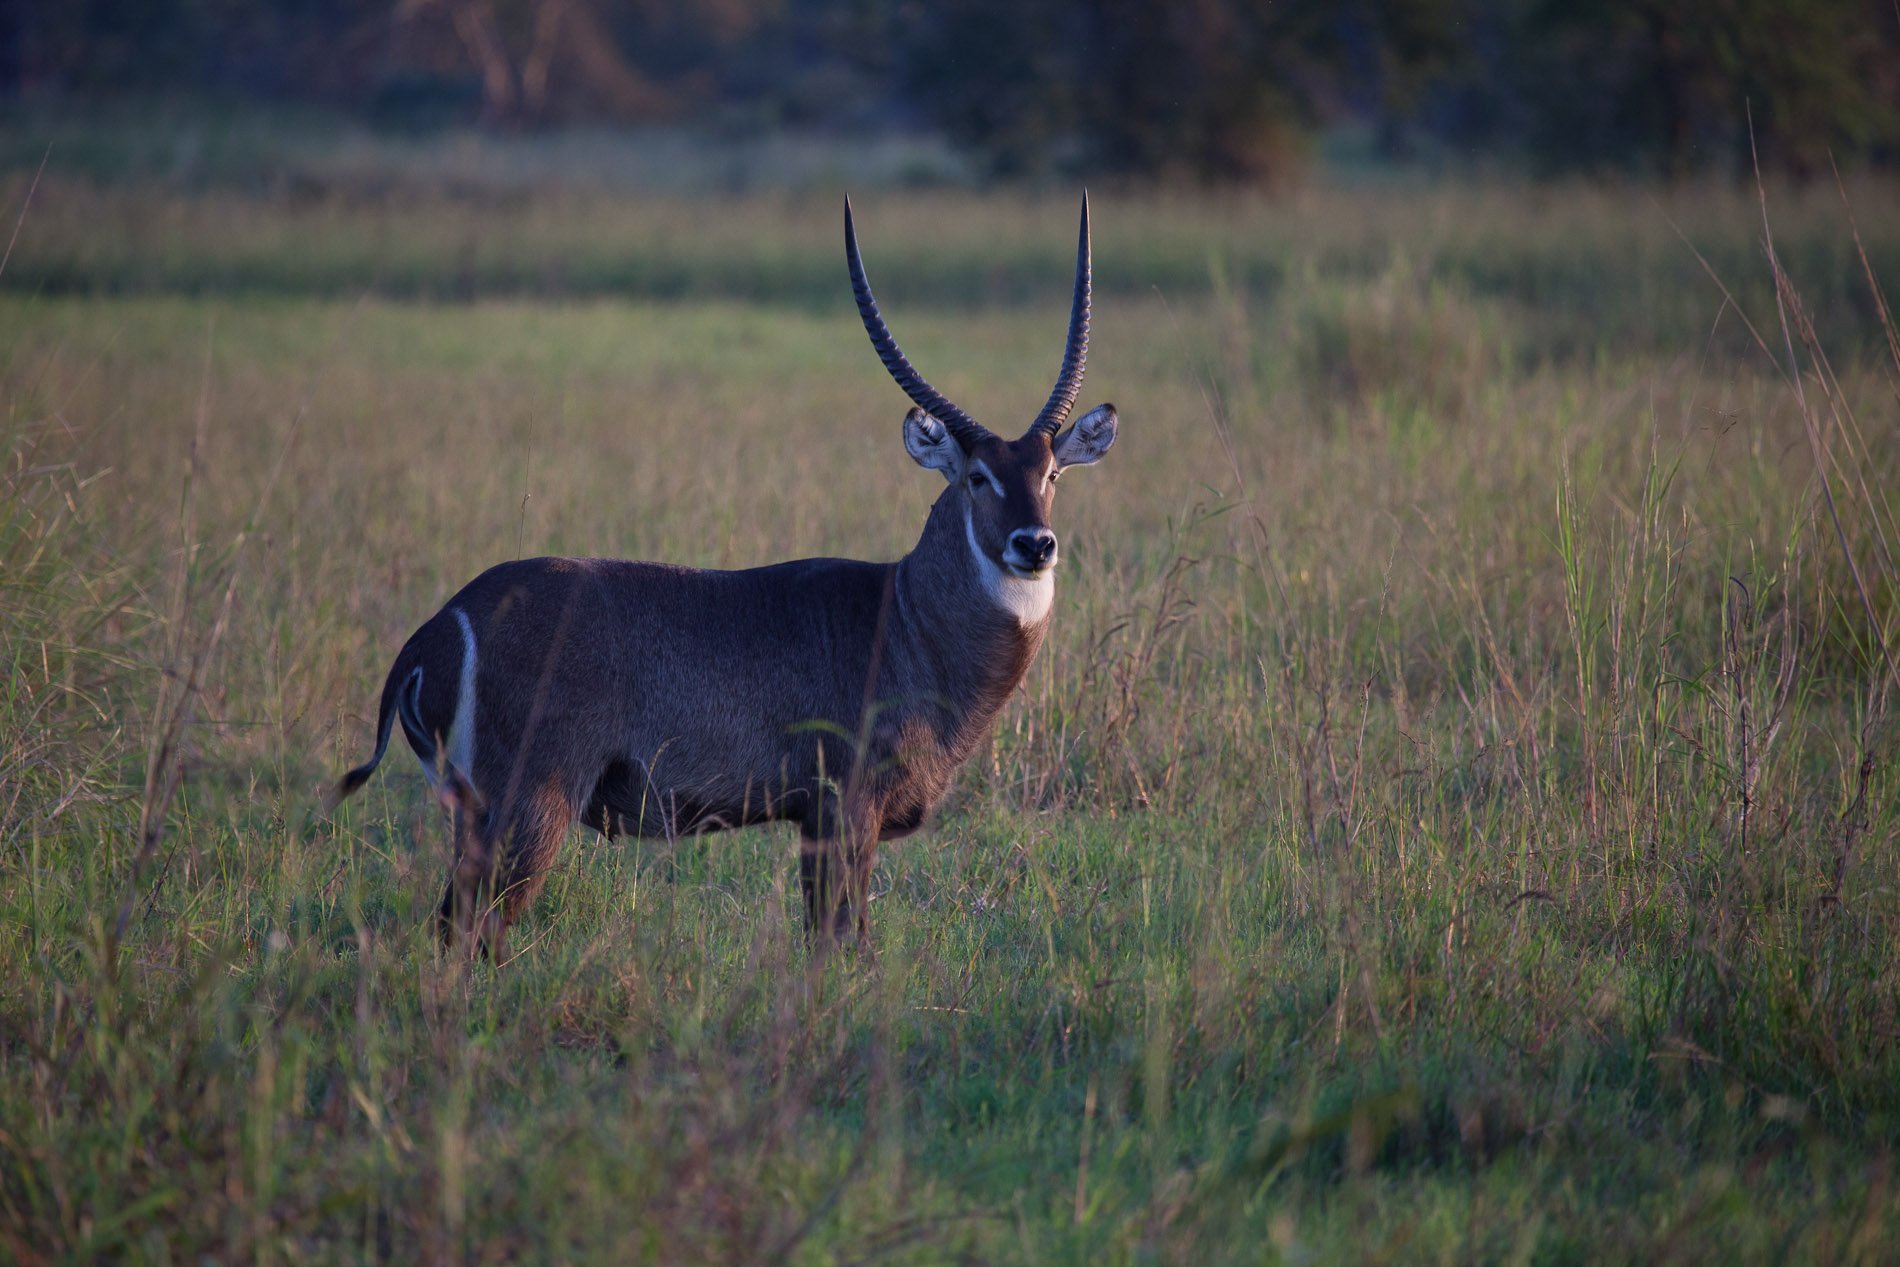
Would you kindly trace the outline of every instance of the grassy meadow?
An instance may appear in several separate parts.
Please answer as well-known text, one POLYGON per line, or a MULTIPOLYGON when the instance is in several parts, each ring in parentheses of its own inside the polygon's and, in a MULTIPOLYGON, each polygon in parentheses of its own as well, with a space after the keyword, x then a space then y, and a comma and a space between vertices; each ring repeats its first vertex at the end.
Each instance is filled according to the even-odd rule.
MULTIPOLYGON (((1768 210, 1790 285, 1779 304, 1753 190, 1374 186, 1223 198, 1096 191, 1096 327, 1082 403, 1120 406, 1116 450, 1062 487, 1056 627, 992 743, 962 773, 933 830, 879 853, 873 954, 814 959, 802 941, 791 828, 612 845, 580 830, 502 967, 461 965, 433 943, 447 831, 406 751, 332 816, 319 789, 369 750, 377 690, 401 640, 475 572, 508 557, 575 552, 738 567, 815 553, 891 559, 908 548, 939 485, 901 451, 902 408, 849 307, 835 191, 646 197, 586 186, 527 193, 330 177, 244 187, 48 173, 0 275, 0 1256, 15 1261, 1275 1262, 1886 1262, 1900 1243, 1900 813, 1895 804, 1900 359, 1835 188, 1769 189, 1768 210)), ((869 272, 905 349, 942 390, 999 431, 1027 423, 1060 356, 1074 196, 889 189, 856 201, 869 272)), ((1848 187, 1871 273, 1900 280, 1900 190, 1848 187)), ((8 226, 25 201, 37 152, 5 184, 8 226)))

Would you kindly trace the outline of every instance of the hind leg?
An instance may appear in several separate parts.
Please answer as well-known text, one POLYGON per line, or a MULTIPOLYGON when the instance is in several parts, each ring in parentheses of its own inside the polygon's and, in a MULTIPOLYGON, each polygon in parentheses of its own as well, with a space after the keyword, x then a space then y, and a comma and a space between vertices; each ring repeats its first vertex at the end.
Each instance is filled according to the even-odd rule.
POLYGON ((484 877, 493 870, 493 852, 488 843, 491 826, 489 805, 460 770, 448 765, 435 792, 436 799, 450 813, 452 829, 450 876, 437 912, 437 934, 446 948, 474 944, 472 938, 484 877))
POLYGON ((472 831, 458 831, 455 855, 439 918, 445 941, 463 946, 471 954, 483 951, 498 963, 503 957, 506 930, 541 890, 575 812, 573 801, 556 775, 517 795, 511 803, 476 823, 471 815, 472 831))

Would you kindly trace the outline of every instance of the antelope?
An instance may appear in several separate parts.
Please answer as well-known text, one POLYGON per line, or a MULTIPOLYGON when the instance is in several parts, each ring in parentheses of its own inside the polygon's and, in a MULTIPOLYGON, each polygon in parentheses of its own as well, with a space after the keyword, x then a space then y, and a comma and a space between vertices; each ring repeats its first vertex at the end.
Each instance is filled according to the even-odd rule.
POLYGON ((799 875, 809 935, 822 944, 868 940, 869 878, 877 844, 916 832, 1023 678, 1050 628, 1059 542, 1049 523, 1056 479, 1066 468, 1097 463, 1116 439, 1117 410, 1103 403, 1063 431, 1081 386, 1089 337, 1091 282, 1089 208, 1083 197, 1067 346, 1049 399, 1019 440, 1000 438, 934 389, 905 357, 880 314, 864 271, 848 199, 844 207, 847 264, 861 321, 881 362, 913 403, 901 425, 910 458, 946 479, 913 550, 894 563, 816 557, 731 572, 615 559, 545 557, 498 564, 466 585, 401 647, 382 690, 372 756, 334 786, 332 804, 360 788, 382 762, 396 721, 454 823, 454 860, 437 921, 444 940, 499 957, 504 934, 540 890, 574 819, 608 836, 664 837, 787 819, 800 825, 799 875))

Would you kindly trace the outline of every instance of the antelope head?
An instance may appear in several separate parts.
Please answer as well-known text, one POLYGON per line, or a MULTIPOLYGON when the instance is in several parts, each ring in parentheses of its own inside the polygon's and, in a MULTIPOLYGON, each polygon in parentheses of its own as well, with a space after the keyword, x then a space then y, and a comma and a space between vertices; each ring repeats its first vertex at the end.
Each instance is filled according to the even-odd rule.
POLYGON ((940 472, 951 486, 946 495, 961 500, 970 547, 1000 593, 1014 588, 1009 581, 1049 584, 1060 552, 1050 521, 1055 482, 1066 467, 1094 464, 1106 453, 1116 437, 1118 418, 1112 403, 1096 407, 1063 431, 1082 384, 1089 335, 1091 279, 1088 200, 1083 195, 1074 288, 1067 343, 1056 383, 1043 409, 1018 440, 1000 438, 931 387, 902 352, 878 311, 860 257, 849 200, 845 209, 846 248, 856 302, 873 346, 892 377, 915 404, 903 421, 904 446, 918 465, 940 472))

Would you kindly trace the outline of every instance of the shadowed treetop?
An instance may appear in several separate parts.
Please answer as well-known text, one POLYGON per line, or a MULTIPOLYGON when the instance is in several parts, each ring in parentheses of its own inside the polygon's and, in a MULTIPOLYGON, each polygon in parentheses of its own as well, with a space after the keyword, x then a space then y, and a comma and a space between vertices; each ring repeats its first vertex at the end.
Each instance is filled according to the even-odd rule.
POLYGON ((1541 170, 1619 169, 1665 175, 1747 168, 1749 110, 1764 163, 1801 172, 1824 169, 1828 159, 1893 164, 1900 154, 1900 16, 1886 0, 1353 0, 1205 0, 1160 6, 1133 0, 948 0, 928 5, 852 0, 335 0, 26 0, 0 7, 0 97, 64 101, 191 94, 322 103, 389 127, 468 124, 511 130, 573 124, 667 123, 758 132, 787 127, 942 131, 966 149, 992 178, 1103 174, 1226 182, 1274 181, 1295 173, 1317 129, 1354 126, 1387 155, 1501 159, 1541 170))

